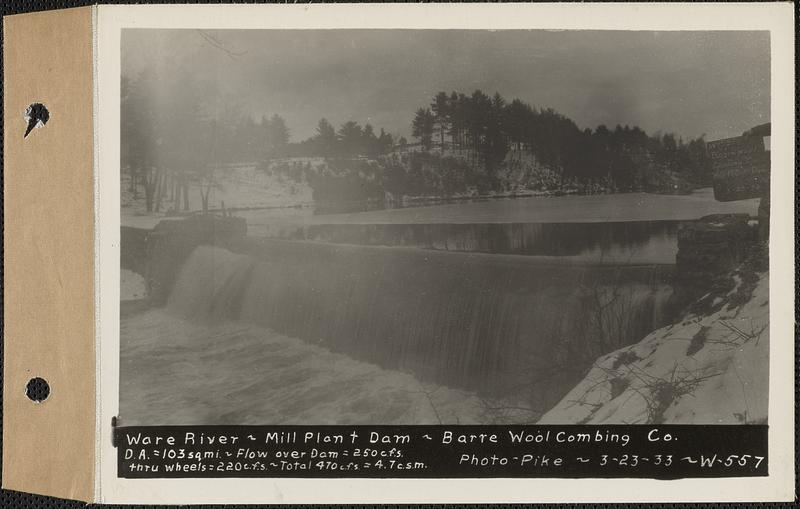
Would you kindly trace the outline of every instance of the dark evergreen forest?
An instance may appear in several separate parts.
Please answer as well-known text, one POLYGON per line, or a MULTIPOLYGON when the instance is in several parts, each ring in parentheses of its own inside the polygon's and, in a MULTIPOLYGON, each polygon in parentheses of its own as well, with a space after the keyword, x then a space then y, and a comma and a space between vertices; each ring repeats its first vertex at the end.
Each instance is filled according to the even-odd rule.
POLYGON ((132 185, 142 187, 150 209, 159 207, 159 192, 169 191, 174 201, 192 184, 206 190, 214 185, 214 168, 229 163, 256 163, 266 171, 284 171, 297 181, 305 180, 313 188, 315 200, 332 202, 410 196, 448 196, 522 190, 585 193, 638 191, 683 192, 710 182, 709 162, 703 137, 686 140, 672 133, 647 133, 637 126, 620 125, 581 129, 574 121, 551 108, 539 108, 518 99, 508 100, 498 93, 490 96, 480 89, 468 94, 455 91, 437 93, 428 104, 409 114, 412 140, 390 134, 383 129, 349 120, 336 127, 325 118, 320 119, 313 137, 292 143, 290 127, 279 113, 255 119, 245 109, 233 103, 206 100, 207 93, 177 72, 169 82, 146 70, 134 79, 123 78, 121 94, 121 169, 132 176, 132 185), (302 158, 324 158, 324 165, 313 165, 302 158))

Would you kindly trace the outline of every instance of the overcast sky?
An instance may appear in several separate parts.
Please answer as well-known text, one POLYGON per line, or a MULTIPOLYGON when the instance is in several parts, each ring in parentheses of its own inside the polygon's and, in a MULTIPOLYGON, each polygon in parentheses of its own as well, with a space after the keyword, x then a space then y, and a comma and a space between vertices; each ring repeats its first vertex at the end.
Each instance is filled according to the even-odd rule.
POLYGON ((649 132, 672 131, 686 138, 706 134, 706 140, 738 135, 746 129, 769 120, 769 36, 767 32, 518 31, 408 30, 225 30, 203 33, 193 30, 126 29, 122 34, 122 73, 133 77, 148 64, 159 64, 190 73, 200 81, 213 83, 221 95, 239 101, 256 119, 276 112, 286 119, 295 142, 313 135, 318 120, 324 116, 336 126, 350 119, 408 137, 414 110, 428 104, 437 90, 471 92, 478 87, 491 95, 497 90, 508 100, 519 98, 538 107, 552 107, 575 121, 581 128, 621 124, 638 125, 649 132))

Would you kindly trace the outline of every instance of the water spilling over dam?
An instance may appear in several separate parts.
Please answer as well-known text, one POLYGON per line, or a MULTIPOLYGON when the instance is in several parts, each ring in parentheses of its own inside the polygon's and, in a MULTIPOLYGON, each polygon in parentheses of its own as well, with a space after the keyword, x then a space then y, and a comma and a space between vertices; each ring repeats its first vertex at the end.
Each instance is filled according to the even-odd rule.
POLYGON ((636 340, 665 323, 665 307, 671 290, 666 282, 671 268, 659 265, 606 266, 570 263, 528 256, 433 251, 413 248, 362 246, 250 238, 233 250, 209 246, 198 246, 183 265, 168 300, 167 311, 194 322, 240 322, 254 324, 385 368, 411 373, 420 380, 497 397, 513 396, 534 387, 538 388, 524 397, 547 406, 559 398, 569 386, 569 380, 583 373, 569 373, 570 356, 579 355, 591 358, 636 340))

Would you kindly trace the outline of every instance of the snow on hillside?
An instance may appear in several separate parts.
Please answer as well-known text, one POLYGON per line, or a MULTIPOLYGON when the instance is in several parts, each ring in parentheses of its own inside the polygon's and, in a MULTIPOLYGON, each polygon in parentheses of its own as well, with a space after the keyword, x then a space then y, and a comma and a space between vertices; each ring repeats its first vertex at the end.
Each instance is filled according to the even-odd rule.
MULTIPOLYGON (((281 172, 264 171, 254 163, 226 166, 215 171, 215 184, 211 190, 209 197, 209 209, 227 208, 288 208, 313 204, 311 189, 305 181, 296 181, 281 172)), ((129 176, 123 173, 121 181, 121 225, 142 228, 152 228, 161 220, 165 218, 172 204, 167 201, 163 202, 159 212, 147 212, 143 189, 139 188, 136 194, 132 193, 129 187, 129 176)), ((202 209, 199 185, 191 185, 189 193, 190 211, 198 211, 202 209)), ((294 158, 289 160, 276 161, 272 166, 279 164, 302 164, 315 162, 310 158, 294 158)))
POLYGON ((542 417, 540 424, 642 424, 659 423, 682 424, 721 424, 766 423, 768 408, 769 337, 768 273, 762 273, 747 283, 737 276, 737 288, 728 294, 727 302, 717 311, 705 316, 689 316, 682 322, 654 331, 637 344, 616 351, 599 358, 586 377, 551 410, 542 417), (749 298, 741 296, 752 289, 749 298))
MULTIPOLYGON (((219 183, 211 192, 209 203, 209 208, 220 208, 224 201, 226 208, 267 207, 286 207, 312 203, 312 191, 305 181, 295 181, 278 172, 271 174, 260 169, 253 165, 230 166, 216 171, 215 177, 219 183)), ((306 158, 297 158, 290 161, 300 163, 306 162, 306 158)))

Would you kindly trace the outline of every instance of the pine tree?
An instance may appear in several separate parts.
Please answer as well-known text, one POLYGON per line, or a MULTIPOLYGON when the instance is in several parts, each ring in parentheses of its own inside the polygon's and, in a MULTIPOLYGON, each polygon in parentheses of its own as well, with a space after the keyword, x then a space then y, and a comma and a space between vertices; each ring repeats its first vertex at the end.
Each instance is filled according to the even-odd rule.
POLYGON ((444 152, 445 134, 449 126, 450 114, 450 102, 447 94, 442 91, 435 96, 430 106, 439 130, 441 151, 444 152))
POLYGON ((419 139, 422 146, 425 151, 430 151, 435 122, 435 117, 429 108, 421 108, 416 111, 415 117, 412 123, 412 134, 415 138, 419 139))
POLYGON ((341 148, 344 153, 351 156, 361 152, 363 145, 362 146, 363 131, 361 126, 356 121, 348 121, 341 125, 338 133, 338 137, 341 144, 341 148))

